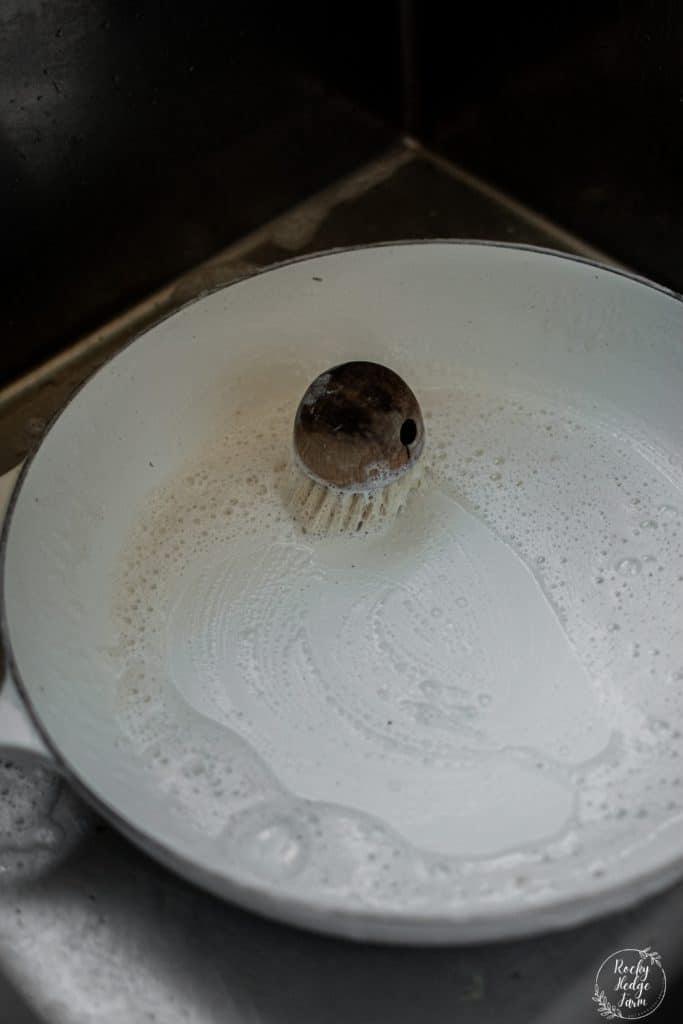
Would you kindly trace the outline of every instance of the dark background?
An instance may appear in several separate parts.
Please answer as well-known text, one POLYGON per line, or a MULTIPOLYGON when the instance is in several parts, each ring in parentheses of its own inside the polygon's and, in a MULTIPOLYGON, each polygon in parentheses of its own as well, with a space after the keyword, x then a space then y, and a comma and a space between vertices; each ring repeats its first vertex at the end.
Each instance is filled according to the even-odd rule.
POLYGON ((390 146, 408 132, 454 161, 495 183, 608 253, 663 283, 683 290, 683 7, 673 0, 502 6, 389 0, 335 4, 243 2, 180 4, 123 0, 0 0, 0 212, 4 235, 0 348, 0 383, 18 375, 178 274, 390 146))

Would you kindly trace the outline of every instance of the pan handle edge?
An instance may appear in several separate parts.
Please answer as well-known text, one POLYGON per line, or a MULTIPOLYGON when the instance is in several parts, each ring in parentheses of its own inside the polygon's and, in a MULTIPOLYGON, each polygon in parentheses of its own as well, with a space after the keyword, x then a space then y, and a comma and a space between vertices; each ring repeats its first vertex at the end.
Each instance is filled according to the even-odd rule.
MULTIPOLYGON (((7 660, 0 651, 0 662, 4 662, 4 668, 1 673, 0 692, 0 756, 24 760, 37 760, 52 768, 56 767, 55 761, 37 730, 11 676, 7 660)), ((2 520, 21 467, 16 467, 0 478, 0 524, 2 520)))

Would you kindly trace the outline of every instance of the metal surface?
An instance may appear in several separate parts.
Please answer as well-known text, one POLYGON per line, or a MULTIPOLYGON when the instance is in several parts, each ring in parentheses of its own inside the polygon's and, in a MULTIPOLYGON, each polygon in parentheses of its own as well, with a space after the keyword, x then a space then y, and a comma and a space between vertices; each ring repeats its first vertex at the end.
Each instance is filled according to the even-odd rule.
MULTIPOLYGON (((100 823, 42 768, 28 774, 0 765, 3 816, 0 822, 0 964, 14 986, 44 1019, 60 1024, 162 1021, 220 1022, 477 1021, 589 1021, 597 1019, 591 1000, 594 974, 605 955, 621 947, 651 945, 660 951, 673 990, 683 952, 679 923, 683 909, 683 885, 636 909, 561 935, 471 949, 418 951, 355 946, 277 926, 218 902, 170 875, 100 823)), ((24 454, 47 420, 80 381, 146 323, 203 290, 282 257, 326 247, 393 237, 464 235, 530 242, 587 254, 586 248, 505 198, 424 155, 407 149, 394 153, 270 225, 164 291, 0 399, 0 438, 5 469, 24 454)), ((14 1024, 6 1002, 0 1006, 1 1024, 14 1024)))

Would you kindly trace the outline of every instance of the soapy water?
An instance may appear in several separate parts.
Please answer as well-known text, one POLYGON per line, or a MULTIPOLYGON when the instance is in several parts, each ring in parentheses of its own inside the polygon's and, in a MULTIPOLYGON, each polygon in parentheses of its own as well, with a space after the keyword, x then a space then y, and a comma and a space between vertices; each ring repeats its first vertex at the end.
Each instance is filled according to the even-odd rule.
POLYGON ((4 759, 0 764, 0 893, 6 885, 34 879, 53 868, 69 854, 84 833, 90 822, 91 816, 76 797, 55 773, 37 765, 4 759))
POLYGON ((683 598, 683 479, 670 454, 625 418, 521 393, 502 395, 461 387, 432 387, 420 389, 428 433, 423 484, 393 523, 370 524, 360 536, 307 537, 290 517, 285 499, 290 465, 292 397, 230 416, 230 432, 151 495, 125 550, 114 608, 121 635, 122 669, 116 703, 121 727, 177 810, 218 842, 234 873, 267 880, 281 887, 391 908, 442 901, 503 899, 523 892, 530 900, 588 874, 599 879, 609 863, 627 856, 683 812, 679 761, 683 646, 678 619, 683 598))

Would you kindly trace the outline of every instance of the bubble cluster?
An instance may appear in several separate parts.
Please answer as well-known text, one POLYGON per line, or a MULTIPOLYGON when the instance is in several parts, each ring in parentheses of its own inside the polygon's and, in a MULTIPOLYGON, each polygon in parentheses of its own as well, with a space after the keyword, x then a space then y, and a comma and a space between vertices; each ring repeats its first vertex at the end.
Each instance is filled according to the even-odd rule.
POLYGON ((662 445, 624 417, 580 405, 513 391, 503 395, 426 379, 419 390, 427 424, 424 479, 396 520, 381 532, 323 539, 304 535, 287 510, 293 393, 282 393, 251 411, 233 411, 224 429, 182 472, 153 492, 128 542, 113 607, 120 632, 119 722, 178 814, 190 817, 218 843, 232 871, 284 889, 390 908, 448 902, 506 900, 523 891, 529 899, 601 874, 683 815, 679 765, 683 648, 678 622, 683 594, 682 472, 662 445), (506 787, 529 798, 505 821, 498 812, 506 787), (542 832, 535 807, 548 808, 542 832))
POLYGON ((42 767, 6 760, 0 762, 0 885, 32 879, 53 867, 63 859, 81 837, 88 823, 89 815, 68 788, 64 786, 58 776, 42 767))

